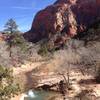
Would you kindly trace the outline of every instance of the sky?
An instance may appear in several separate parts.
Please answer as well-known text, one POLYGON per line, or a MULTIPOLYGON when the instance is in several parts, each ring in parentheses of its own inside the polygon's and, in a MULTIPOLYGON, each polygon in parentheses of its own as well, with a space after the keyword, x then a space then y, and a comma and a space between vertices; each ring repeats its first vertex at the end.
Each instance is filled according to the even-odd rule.
POLYGON ((34 17, 38 11, 44 8, 49 5, 53 4, 56 0, 1 0, 0 3, 0 30, 1 32, 4 28, 5 23, 9 20, 7 19, 13 18, 16 22, 19 27, 19 30, 23 32, 24 32, 30 29, 31 27, 32 22, 34 18, 34 17))

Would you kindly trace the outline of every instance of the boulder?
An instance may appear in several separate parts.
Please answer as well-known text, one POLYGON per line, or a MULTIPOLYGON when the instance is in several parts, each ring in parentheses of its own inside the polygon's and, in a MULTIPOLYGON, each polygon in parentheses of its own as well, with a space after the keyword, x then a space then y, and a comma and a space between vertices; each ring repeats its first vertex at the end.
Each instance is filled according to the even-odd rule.
POLYGON ((100 18, 100 0, 57 0, 54 4, 49 6, 42 10, 37 13, 33 21, 32 26, 30 30, 24 34, 24 37, 29 41, 33 42, 37 42, 41 40, 41 39, 54 37, 56 33, 58 35, 55 40, 55 37, 54 39, 54 41, 57 40, 59 36, 60 38, 60 42, 63 41, 63 37, 65 42, 66 39, 67 41, 67 37, 72 37, 78 34, 79 33, 84 31, 90 26, 99 18, 100 18), (60 37, 59 35, 60 34, 60 37))

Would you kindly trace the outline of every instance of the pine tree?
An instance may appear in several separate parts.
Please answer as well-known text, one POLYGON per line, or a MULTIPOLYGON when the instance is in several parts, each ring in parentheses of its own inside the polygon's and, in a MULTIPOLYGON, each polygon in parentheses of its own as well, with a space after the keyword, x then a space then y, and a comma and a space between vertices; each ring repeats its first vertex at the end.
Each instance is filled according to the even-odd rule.
POLYGON ((11 18, 11 19, 8 20, 4 27, 5 27, 4 32, 12 34, 13 33, 19 32, 18 31, 18 26, 15 21, 11 18))

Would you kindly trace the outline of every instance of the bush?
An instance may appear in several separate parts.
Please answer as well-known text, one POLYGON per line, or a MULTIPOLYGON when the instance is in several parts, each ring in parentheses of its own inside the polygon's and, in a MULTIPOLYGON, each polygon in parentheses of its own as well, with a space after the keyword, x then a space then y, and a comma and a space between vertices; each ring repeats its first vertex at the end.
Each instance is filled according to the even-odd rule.
POLYGON ((12 48, 10 47, 19 46, 21 49, 22 50, 24 51, 27 50, 27 43, 23 36, 21 34, 17 33, 9 35, 8 36, 7 40, 6 38, 7 44, 8 44, 10 49, 12 48))
POLYGON ((47 44, 41 44, 40 47, 39 51, 38 49, 38 54, 42 56, 45 56, 49 53, 47 44))
POLYGON ((14 83, 12 74, 12 70, 11 70, 8 68, 7 68, 0 66, 0 100, 10 100, 10 98, 16 95, 17 95, 20 90, 19 85, 14 83))

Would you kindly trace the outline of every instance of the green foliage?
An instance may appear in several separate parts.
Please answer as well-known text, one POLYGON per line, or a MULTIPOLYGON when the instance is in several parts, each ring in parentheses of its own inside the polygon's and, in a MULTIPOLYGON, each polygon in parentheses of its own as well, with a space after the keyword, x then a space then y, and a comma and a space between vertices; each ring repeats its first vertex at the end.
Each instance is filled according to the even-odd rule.
POLYGON ((12 37, 10 41, 11 41, 12 46, 19 46, 23 51, 27 49, 27 43, 23 36, 20 34, 16 33, 11 36, 12 37))
POLYGON ((5 27, 4 32, 12 34, 13 33, 19 32, 18 31, 18 26, 15 21, 11 18, 11 19, 8 20, 4 27, 5 27))
POLYGON ((45 43, 40 45, 40 50, 39 48, 38 54, 42 55, 40 56, 45 56, 49 53, 48 49, 48 45, 45 43))
POLYGON ((38 54, 42 56, 47 56, 48 54, 52 54, 56 51, 56 47, 52 44, 55 44, 53 43, 49 40, 42 40, 42 42, 40 44, 40 49, 38 50, 38 54))
POLYGON ((10 49, 15 46, 17 46, 21 48, 21 50, 25 52, 25 50, 26 52, 28 48, 28 44, 22 35, 23 34, 16 33, 14 34, 9 35, 7 41, 6 39, 7 43, 8 47, 9 45, 9 49, 10 49))
POLYGON ((7 68, 0 66, 0 100, 10 100, 10 98, 16 95, 17 95, 20 90, 19 85, 14 83, 13 79, 12 70, 11 70, 8 68, 7 68))

